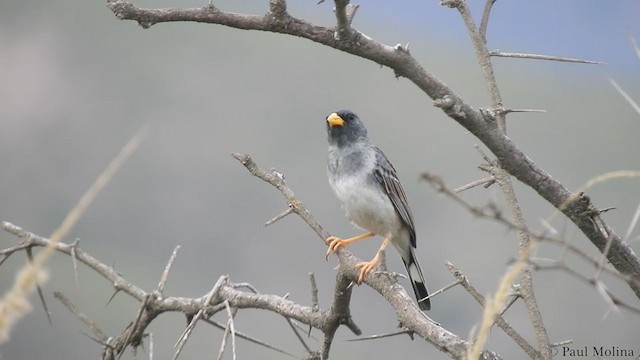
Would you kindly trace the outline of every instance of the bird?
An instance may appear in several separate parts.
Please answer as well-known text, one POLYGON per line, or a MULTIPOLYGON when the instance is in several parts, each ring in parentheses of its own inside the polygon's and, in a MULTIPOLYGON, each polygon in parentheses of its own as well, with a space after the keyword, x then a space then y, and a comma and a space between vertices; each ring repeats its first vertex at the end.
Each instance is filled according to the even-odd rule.
POLYGON ((340 110, 330 114, 326 118, 329 148, 327 167, 329 184, 353 224, 367 232, 360 235, 345 239, 334 236, 327 237, 328 249, 326 253, 327 258, 337 250, 355 242, 376 236, 383 237, 383 242, 372 261, 357 263, 355 268, 360 270, 356 283, 361 284, 369 273, 379 264, 382 252, 390 242, 400 254, 410 279, 420 310, 430 310, 431 304, 425 281, 414 251, 416 247, 416 236, 413 216, 404 191, 395 169, 383 152, 370 141, 365 125, 355 113, 349 110, 340 110))

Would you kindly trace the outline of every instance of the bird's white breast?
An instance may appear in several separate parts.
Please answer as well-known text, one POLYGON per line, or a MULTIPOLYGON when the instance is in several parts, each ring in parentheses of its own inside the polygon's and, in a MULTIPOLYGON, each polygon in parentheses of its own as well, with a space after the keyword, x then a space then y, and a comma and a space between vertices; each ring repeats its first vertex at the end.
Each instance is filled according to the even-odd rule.
POLYGON ((358 226, 368 231, 387 238, 396 232, 402 227, 393 205, 384 191, 381 187, 367 180, 367 176, 372 176, 371 171, 369 170, 354 176, 336 176, 330 178, 332 187, 351 221, 358 226))

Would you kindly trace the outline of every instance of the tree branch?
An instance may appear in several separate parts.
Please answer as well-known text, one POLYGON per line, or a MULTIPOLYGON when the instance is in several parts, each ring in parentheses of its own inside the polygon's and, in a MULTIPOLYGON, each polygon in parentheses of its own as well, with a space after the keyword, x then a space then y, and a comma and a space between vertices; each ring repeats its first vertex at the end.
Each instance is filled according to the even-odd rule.
MULTIPOLYGON (((495 321, 498 326, 520 346, 531 359, 537 359, 542 358, 542 355, 532 346, 499 314, 496 317, 495 321)), ((452 263, 447 262, 446 267, 456 279, 458 279, 465 290, 483 307, 485 306, 486 302, 485 297, 474 287, 470 283, 467 277, 456 267, 452 263)))
MULTIPOLYGON (((489 51, 486 44, 485 33, 488 19, 492 4, 491 0, 487 2, 482 20, 485 29, 477 31, 466 0, 454 0, 452 5, 458 9, 466 25, 476 51, 477 59, 481 67, 490 96, 492 109, 498 112, 496 116, 499 131, 506 135, 506 114, 494 74, 489 51)), ((521 258, 530 252, 532 246, 524 217, 512 184, 510 174, 498 164, 486 158, 488 171, 493 177, 501 188, 515 224, 522 229, 516 231, 519 242, 519 253, 521 258)), ((523 299, 528 311, 531 322, 535 331, 539 352, 544 359, 550 359, 549 339, 534 293, 533 278, 528 264, 522 263, 521 284, 523 299)), ((486 306, 485 313, 491 308, 486 306)), ((528 254, 525 259, 528 263, 528 254)))
MULTIPOLYGON (((417 306, 401 285, 397 283, 394 278, 380 274, 376 276, 369 276, 365 278, 365 283, 380 293, 390 304, 393 308, 399 321, 403 326, 431 343, 440 350, 449 354, 456 359, 465 359, 468 344, 465 340, 443 328, 425 315, 417 306)), ((235 153, 231 155, 243 164, 251 174, 276 187, 283 195, 288 203, 294 208, 294 212, 302 218, 320 237, 323 241, 330 236, 314 218, 299 200, 295 196, 292 190, 287 187, 283 177, 275 175, 275 171, 268 172, 260 169, 253 161, 249 155, 235 153)), ((355 270, 355 265, 361 261, 346 250, 342 248, 336 252, 340 262, 339 270, 346 278, 342 280, 338 279, 338 283, 344 280, 354 281, 360 273, 355 270)), ((498 359, 499 355, 486 349, 482 354, 487 359, 498 359)))
POLYGON ((516 58, 525 59, 544 60, 551 61, 566 62, 586 64, 605 64, 605 63, 597 61, 580 59, 564 57, 545 55, 538 54, 516 53, 508 53, 495 50, 489 52, 489 55, 493 57, 501 57, 516 58))
MULTIPOLYGON (((350 297, 350 291, 343 290, 342 295, 336 297, 336 302, 327 310, 319 310, 311 306, 303 306, 279 296, 240 291, 239 284, 232 283, 227 276, 219 277, 217 286, 210 292, 198 298, 166 297, 159 291, 147 292, 131 283, 111 267, 106 265, 84 251, 76 245, 60 242, 54 243, 50 240, 36 235, 8 222, 2 222, 2 229, 18 237, 29 247, 49 247, 53 250, 70 256, 73 250, 78 261, 88 266, 110 282, 117 291, 123 291, 142 304, 135 320, 118 335, 107 339, 104 344, 102 359, 115 360, 128 345, 136 348, 142 344, 144 332, 155 318, 162 313, 179 311, 190 317, 201 311, 208 317, 227 308, 219 305, 227 301, 232 308, 245 309, 264 309, 311 326, 326 332, 331 328, 334 334, 339 325, 344 324, 355 332, 360 331, 351 319, 348 309, 348 301, 350 297)), ((81 321, 87 324, 87 319, 80 317, 81 321)))
MULTIPOLYGON (((145 28, 162 22, 188 21, 223 25, 240 29, 266 31, 301 37, 375 62, 392 69, 396 75, 409 79, 428 95, 446 114, 472 133, 486 145, 497 158, 502 168, 530 187, 573 221, 599 250, 603 251, 609 236, 613 239, 610 252, 606 256, 617 270, 640 280, 640 261, 633 250, 604 222, 605 234, 594 223, 594 208, 588 196, 582 194, 577 200, 561 206, 573 193, 539 167, 516 146, 497 126, 496 119, 472 107, 466 103, 446 85, 426 70, 403 47, 392 47, 378 42, 352 28, 353 35, 348 39, 336 40, 332 29, 315 25, 284 13, 262 15, 246 15, 220 11, 213 7, 194 9, 144 9, 122 0, 108 0, 107 5, 119 19, 136 21, 145 28)), ((629 283, 628 284, 640 299, 640 286, 629 283)))

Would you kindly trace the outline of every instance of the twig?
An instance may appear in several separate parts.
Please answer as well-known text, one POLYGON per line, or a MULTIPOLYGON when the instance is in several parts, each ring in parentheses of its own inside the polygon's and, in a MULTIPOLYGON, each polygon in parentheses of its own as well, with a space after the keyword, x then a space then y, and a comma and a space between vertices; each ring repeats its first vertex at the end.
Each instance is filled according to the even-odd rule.
POLYGON ((580 59, 574 58, 553 56, 537 54, 521 53, 516 53, 502 52, 498 50, 489 51, 489 55, 493 57, 504 57, 526 59, 544 60, 553 61, 566 62, 588 64, 596 64, 598 65, 607 63, 597 61, 580 59))
POLYGON ((234 360, 236 359, 235 331, 233 318, 237 310, 236 309, 232 310, 229 306, 229 302, 225 300, 224 303, 225 307, 227 310, 228 316, 227 325, 226 325, 217 359, 221 360, 225 350, 226 346, 226 342, 229 334, 231 334, 232 340, 232 355, 234 360))
POLYGON ((179 251, 181 247, 179 245, 174 248, 174 249, 169 259, 161 276, 161 278, 157 287, 157 291, 161 294, 163 293, 166 283, 168 279, 169 273, 171 269, 179 251))
POLYGON ((71 255, 73 266, 74 274, 74 278, 76 286, 77 287, 79 287, 79 285, 78 264, 75 249, 79 244, 79 240, 77 238, 71 245, 71 255))
POLYGON ((23 243, 1 250, 0 249, 0 254, 2 257, 0 260, 0 265, 2 265, 6 259, 14 253, 18 251, 23 250, 31 246, 33 246, 27 243, 23 243))
POLYGON ((469 349, 467 355, 468 360, 480 358, 480 354, 489 336, 489 332, 499 313, 501 308, 505 302, 506 298, 509 294, 509 289, 516 278, 523 272, 526 267, 533 243, 530 242, 528 248, 521 252, 519 258, 503 276, 493 298, 487 300, 485 306, 483 314, 482 322, 479 328, 477 339, 469 349))
POLYGON ((551 347, 556 347, 570 344, 574 342, 574 340, 566 340, 562 341, 550 344, 551 347))
POLYGON ((190 335, 196 324, 203 316, 206 308, 211 302, 214 296, 216 296, 223 284, 227 282, 228 278, 227 276, 220 276, 217 281, 211 290, 206 297, 204 302, 201 308, 191 320, 187 327, 185 329, 175 345, 176 351, 173 356, 172 360, 176 360, 190 335))
MULTIPOLYGON (((445 194, 471 213, 476 216, 497 221, 502 224, 513 230, 517 230, 528 231, 528 229, 520 226, 504 218, 500 212, 496 212, 492 207, 478 207, 471 205, 447 187, 442 178, 435 174, 429 173, 423 173, 421 178, 433 186, 438 191, 445 194)), ((548 236, 546 232, 538 233, 534 233, 529 231, 529 235, 536 240, 541 241, 546 241, 561 246, 577 255, 597 268, 599 263, 599 259, 594 258, 579 248, 572 245, 564 239, 560 239, 548 236)), ((627 274, 623 274, 617 271, 605 267, 604 270, 610 274, 628 283, 640 286, 640 281, 627 274)))
MULTIPOLYGON (((542 357, 540 353, 532 346, 499 314, 495 319, 495 323, 509 336, 514 340, 531 359, 537 359, 542 357)), ((447 269, 459 280, 463 288, 483 307, 485 306, 486 302, 485 297, 471 284, 466 276, 456 267, 452 263, 448 262, 446 264, 447 269)))
POLYGON ((605 248, 600 256, 600 261, 598 262, 598 266, 596 267, 595 274, 593 277, 594 279, 598 279, 601 272, 605 265, 606 260, 607 256, 606 256, 610 250, 612 242, 612 240, 608 241, 605 247, 605 248))
POLYGON ((637 224, 639 219, 640 219, 640 204, 639 204, 634 214, 627 230, 623 238, 624 240, 628 242, 637 224))
POLYGON ((294 333, 296 337, 300 342, 308 353, 311 354, 312 352, 311 348, 309 346, 301 335, 296 327, 293 323, 291 319, 285 317, 285 319, 291 328, 294 333))
POLYGON ((458 193, 462 192, 475 187, 478 186, 482 185, 486 188, 490 186, 491 184, 495 183, 495 178, 492 176, 490 176, 485 178, 474 181, 470 183, 457 188, 453 190, 453 192, 458 193))
POLYGON ((486 35, 488 24, 489 19, 492 7, 497 0, 487 0, 484 9, 479 29, 479 33, 484 43, 486 44, 487 40, 486 39, 486 35))
POLYGON ((382 334, 378 334, 350 339, 346 339, 345 341, 349 342, 353 342, 371 340, 375 340, 390 337, 392 337, 405 334, 411 334, 414 332, 406 329, 398 331, 389 333, 382 334))
POLYGON ((142 303, 134 321, 129 328, 127 335, 124 341, 124 344, 119 351, 117 358, 120 359, 128 345, 130 344, 130 341, 136 331, 136 329, 140 323, 140 322, 148 304, 151 298, 151 294, 147 294, 143 302, 142 303))
POLYGON ((504 109, 503 112, 504 114, 515 113, 546 113, 547 111, 548 110, 540 109, 504 109))
MULTIPOLYGON (((36 281, 36 289, 48 321, 51 326, 52 322, 50 313, 41 288, 40 284, 36 281)), ((27 247, 26 249, 26 253, 28 260, 30 264, 33 264, 33 258, 32 247, 27 247)))
MULTIPOLYGON (((349 37, 351 30, 350 26, 353 15, 351 17, 351 21, 347 15, 347 7, 349 4, 349 0, 335 0, 335 13, 337 21, 337 29, 335 35, 336 40, 343 40, 349 37)), ((352 13, 355 14, 355 11, 352 13)))
POLYGON ((634 49, 636 56, 637 54, 638 59, 640 59, 640 48, 637 43, 634 37, 631 33, 629 33, 629 38, 633 49, 634 49))
POLYGON ((287 216, 293 212, 293 207, 290 206, 284 211, 278 215, 277 215, 273 218, 269 220, 263 224, 263 227, 266 227, 271 225, 277 221, 287 216))
POLYGON ((455 8, 459 11, 473 44, 477 60, 481 68, 485 80, 485 84, 490 97, 493 110, 497 111, 497 127, 502 133, 506 133, 506 124, 503 109, 503 104, 499 89, 496 82, 494 73, 490 58, 490 54, 486 46, 486 39, 483 39, 474 21, 466 0, 443 0, 441 4, 455 8))
MULTIPOLYGON (((249 155, 245 155, 233 152, 232 157, 241 162, 244 167, 253 175, 270 184, 277 188, 283 195, 288 203, 296 214, 304 220, 323 240, 330 236, 315 219, 313 216, 295 196, 292 190, 287 187, 283 179, 269 172, 264 171, 258 168, 249 155)), ((339 253, 345 251, 341 249, 337 252, 339 253)))
POLYGON ((605 300, 610 303, 621 308, 623 308, 633 313, 640 315, 640 309, 630 305, 620 299, 607 290, 603 292, 601 287, 598 288, 599 281, 593 277, 589 278, 566 265, 563 261, 556 261, 549 265, 544 265, 534 264, 537 270, 561 270, 594 287, 601 295, 605 295, 605 300))
POLYGON ((426 297, 422 299, 419 299, 419 301, 423 301, 427 299, 429 299, 444 292, 449 289, 461 284, 462 280, 457 280, 430 294, 426 297))
MULTIPOLYGON (((519 258, 526 256, 527 260, 533 244, 530 238, 530 232, 528 229, 508 173, 501 168, 497 167, 493 167, 492 173, 501 189, 504 194, 514 222, 520 228, 515 232, 519 241, 519 258)), ((527 263, 523 265, 521 284, 521 295, 528 311, 529 317, 534 329, 540 352, 544 358, 550 359, 549 346, 549 339, 537 301, 535 297, 533 280, 531 272, 527 263)))
POLYGON ((154 349, 153 332, 149 333, 149 360, 153 360, 154 349))
MULTIPOLYGON (((240 338, 244 339, 255 344, 262 346, 268 349, 273 350, 284 355, 294 358, 298 358, 297 356, 286 351, 273 346, 267 343, 257 339, 251 336, 238 331, 236 331, 236 335, 240 338)), ((219 323, 210 319, 203 319, 201 320, 221 330, 225 330, 226 326, 219 323)))
POLYGON ((625 100, 632 107, 636 113, 640 114, 640 105, 633 100, 617 83, 616 81, 611 78, 608 78, 608 80, 614 88, 625 100))
POLYGON ((311 295, 312 308, 318 310, 320 309, 319 305, 318 294, 318 290, 316 282, 314 273, 310 272, 312 273, 309 273, 309 279, 310 283, 311 295))
POLYGON ((72 313, 87 327, 91 330, 101 344, 104 345, 108 342, 108 336, 105 335, 95 322, 90 319, 85 315, 79 311, 75 305, 65 296, 60 292, 54 292, 54 297, 56 298, 72 313))

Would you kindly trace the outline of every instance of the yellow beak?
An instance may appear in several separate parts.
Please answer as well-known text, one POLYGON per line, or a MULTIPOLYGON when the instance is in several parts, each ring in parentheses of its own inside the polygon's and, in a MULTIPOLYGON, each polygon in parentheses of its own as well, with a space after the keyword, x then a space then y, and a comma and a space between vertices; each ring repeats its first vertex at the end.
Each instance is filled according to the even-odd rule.
POLYGON ((326 120, 331 127, 338 126, 343 126, 345 122, 337 113, 333 113, 329 115, 326 120))

